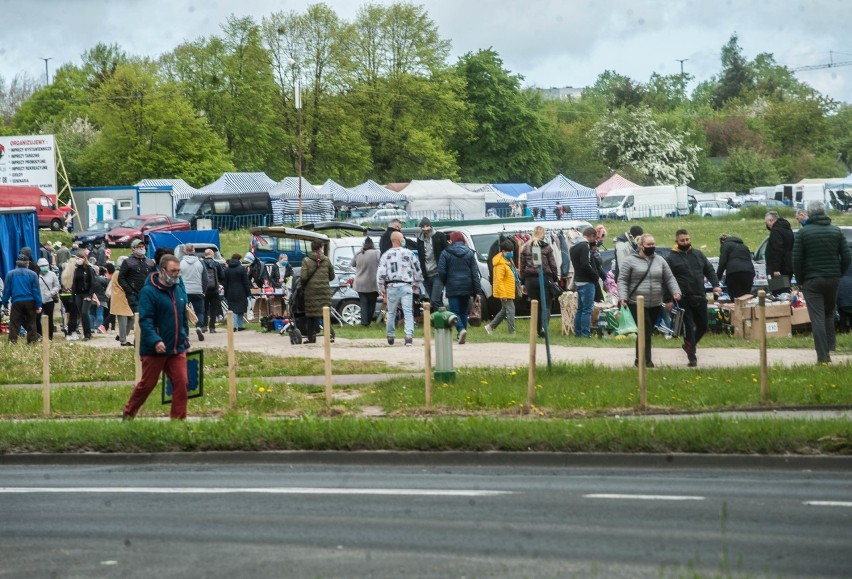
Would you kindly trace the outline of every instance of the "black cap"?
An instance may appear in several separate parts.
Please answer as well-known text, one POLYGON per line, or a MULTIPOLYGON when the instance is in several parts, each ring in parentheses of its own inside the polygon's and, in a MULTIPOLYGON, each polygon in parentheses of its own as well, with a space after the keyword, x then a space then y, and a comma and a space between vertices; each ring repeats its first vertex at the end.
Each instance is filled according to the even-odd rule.
POLYGON ((419 227, 422 227, 427 226, 431 227, 431 222, 427 217, 423 217, 419 223, 419 227))

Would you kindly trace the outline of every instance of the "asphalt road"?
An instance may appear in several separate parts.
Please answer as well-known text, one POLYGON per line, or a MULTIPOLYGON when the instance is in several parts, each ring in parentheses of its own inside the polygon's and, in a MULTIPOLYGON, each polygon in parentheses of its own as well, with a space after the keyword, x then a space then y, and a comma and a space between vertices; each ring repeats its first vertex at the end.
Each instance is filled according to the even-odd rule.
POLYGON ((158 464, 93 466, 0 466, 0 577, 164 577, 624 577, 715 576, 848 577, 852 568, 852 485, 846 472, 796 470, 482 466, 403 466, 272 464, 158 464))

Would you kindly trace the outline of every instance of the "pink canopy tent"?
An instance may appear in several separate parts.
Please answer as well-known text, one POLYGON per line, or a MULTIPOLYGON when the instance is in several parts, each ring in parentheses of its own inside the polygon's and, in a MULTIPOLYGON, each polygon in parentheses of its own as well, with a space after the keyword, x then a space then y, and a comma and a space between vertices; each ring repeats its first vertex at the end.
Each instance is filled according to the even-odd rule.
POLYGON ((595 188, 598 197, 602 199, 604 197, 611 191, 615 189, 639 187, 640 186, 628 180, 617 173, 614 173, 613 175, 595 188))

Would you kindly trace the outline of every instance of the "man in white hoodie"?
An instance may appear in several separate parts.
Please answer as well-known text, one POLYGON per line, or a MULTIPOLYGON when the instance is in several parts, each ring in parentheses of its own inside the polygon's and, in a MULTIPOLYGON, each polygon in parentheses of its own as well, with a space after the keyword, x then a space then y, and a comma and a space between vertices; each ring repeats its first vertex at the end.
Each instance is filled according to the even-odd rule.
POLYGON ((194 245, 188 242, 184 247, 184 254, 180 262, 181 274, 189 301, 197 317, 196 326, 196 333, 199 341, 204 341, 204 308, 208 279, 204 264, 195 253, 194 245))

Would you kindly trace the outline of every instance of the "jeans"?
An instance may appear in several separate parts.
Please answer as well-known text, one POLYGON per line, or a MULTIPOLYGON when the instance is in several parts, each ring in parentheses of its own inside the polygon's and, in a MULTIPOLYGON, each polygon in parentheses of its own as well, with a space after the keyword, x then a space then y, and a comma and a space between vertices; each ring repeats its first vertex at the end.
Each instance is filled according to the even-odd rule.
POLYGON ((134 332, 135 316, 118 315, 118 328, 119 340, 121 343, 125 343, 129 341, 128 338, 129 333, 134 332))
POLYGON ((515 304, 514 300, 501 298, 501 309, 495 316, 489 325, 492 330, 497 328, 504 319, 507 321, 508 331, 509 334, 515 334, 515 304))
POLYGON ((244 327, 244 315, 235 313, 232 312, 234 330, 239 329, 244 327))
POLYGON ((839 278, 827 278, 822 277, 809 279, 800 285, 804 295, 810 319, 815 348, 818 362, 830 362, 830 351, 836 350, 836 339, 834 315, 839 284, 839 278))
POLYGON ((359 294, 360 313, 361 319, 361 325, 365 327, 369 326, 373 319, 375 314, 376 307, 378 296, 378 292, 358 292, 359 294))
POLYGON ((94 305, 90 307, 89 318, 90 316, 90 327, 97 328, 103 325, 104 317, 103 310, 105 309, 101 306, 94 306, 94 305))
POLYGON ((708 327, 708 317, 707 302, 706 298, 686 297, 685 295, 679 304, 684 310, 684 347, 690 359, 696 355, 696 349, 698 344, 707 331, 708 327))
POLYGON ((595 283, 585 283, 581 285, 577 285, 578 303, 577 310, 574 321, 574 332, 576 337, 591 338, 591 319, 594 307, 595 283))
POLYGON ((457 317, 456 326, 459 333, 463 330, 467 330, 468 322, 469 307, 471 296, 448 296, 448 301, 449 311, 453 312, 457 317))
POLYGON ((195 326, 198 328, 204 328, 205 316, 205 298, 204 294, 188 294, 187 297, 189 302, 192 306, 196 314, 197 318, 195 326))
POLYGON ((404 319, 405 336, 409 338, 413 337, 414 326, 413 305, 413 288, 407 284, 394 284, 386 287, 386 293, 388 302, 387 307, 386 332, 388 337, 395 337, 396 310, 401 303, 404 319))

